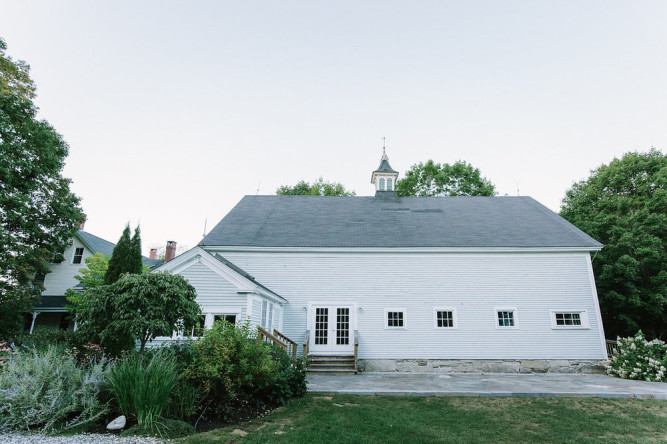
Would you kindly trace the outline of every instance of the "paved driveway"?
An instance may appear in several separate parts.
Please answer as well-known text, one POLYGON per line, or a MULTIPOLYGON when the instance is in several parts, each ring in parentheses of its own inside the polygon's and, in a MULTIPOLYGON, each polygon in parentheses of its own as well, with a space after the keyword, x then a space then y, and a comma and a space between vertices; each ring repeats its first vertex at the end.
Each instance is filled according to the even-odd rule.
POLYGON ((308 375, 308 388, 310 392, 374 395, 447 396, 510 396, 525 397, 530 396, 547 397, 589 397, 667 399, 667 383, 636 381, 610 377, 605 375, 573 374, 489 374, 479 375, 459 374, 453 375, 394 373, 360 373, 356 375, 308 375))

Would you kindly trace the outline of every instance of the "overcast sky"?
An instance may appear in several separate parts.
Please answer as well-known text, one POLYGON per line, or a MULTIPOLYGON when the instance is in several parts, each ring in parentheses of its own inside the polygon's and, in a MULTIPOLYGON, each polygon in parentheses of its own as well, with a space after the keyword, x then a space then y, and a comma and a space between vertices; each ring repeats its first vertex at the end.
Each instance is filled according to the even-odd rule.
POLYGON ((439 162, 469 161, 495 184, 500 195, 530 195, 556 212, 567 189, 595 168, 630 150, 667 149, 667 1, 317 1, 58 1, 0 0, 0 36, 6 40, 9 55, 30 63, 41 114, 68 140, 70 151, 65 171, 89 218, 85 230, 116 243, 126 222, 141 224, 144 249, 171 240, 192 247, 200 240, 207 219, 209 231, 245 194, 273 194, 278 186, 319 178, 340 182, 360 195, 372 195, 371 172, 379 165, 383 135, 392 167, 403 174, 413 164, 430 159, 439 162))

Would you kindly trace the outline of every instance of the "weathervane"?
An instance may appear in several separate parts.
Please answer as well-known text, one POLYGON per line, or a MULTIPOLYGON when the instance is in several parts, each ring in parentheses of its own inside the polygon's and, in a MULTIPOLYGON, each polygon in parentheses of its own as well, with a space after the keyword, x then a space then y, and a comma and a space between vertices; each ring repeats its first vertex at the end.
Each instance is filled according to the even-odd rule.
POLYGON ((385 137, 382 137, 383 143, 383 153, 382 160, 387 160, 386 152, 386 148, 385 141, 386 143, 385 137))

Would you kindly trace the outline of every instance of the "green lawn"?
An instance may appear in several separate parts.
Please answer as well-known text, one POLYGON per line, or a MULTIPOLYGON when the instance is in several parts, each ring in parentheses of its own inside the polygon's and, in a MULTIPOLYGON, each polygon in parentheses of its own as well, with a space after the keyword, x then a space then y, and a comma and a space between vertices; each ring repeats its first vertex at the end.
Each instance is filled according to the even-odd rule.
POLYGON ((405 442, 514 442, 570 442, 574 443, 599 442, 667 442, 667 401, 622 399, 556 398, 394 397, 309 394, 301 399, 293 400, 289 405, 277 409, 263 418, 246 423, 188 437, 181 442, 188 443, 227 442, 261 443, 274 442, 307 443, 349 442, 378 443, 405 442))

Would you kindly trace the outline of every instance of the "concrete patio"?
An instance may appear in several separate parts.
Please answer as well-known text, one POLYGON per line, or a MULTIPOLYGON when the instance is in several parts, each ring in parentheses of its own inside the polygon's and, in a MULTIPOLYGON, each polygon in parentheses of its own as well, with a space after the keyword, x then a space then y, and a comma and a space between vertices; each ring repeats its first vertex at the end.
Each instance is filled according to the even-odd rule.
POLYGON ((595 374, 468 374, 447 374, 377 373, 366 372, 355 375, 329 375, 323 374, 307 375, 309 392, 369 395, 405 396, 473 396, 496 397, 577 397, 667 399, 667 383, 628 380, 595 374))

